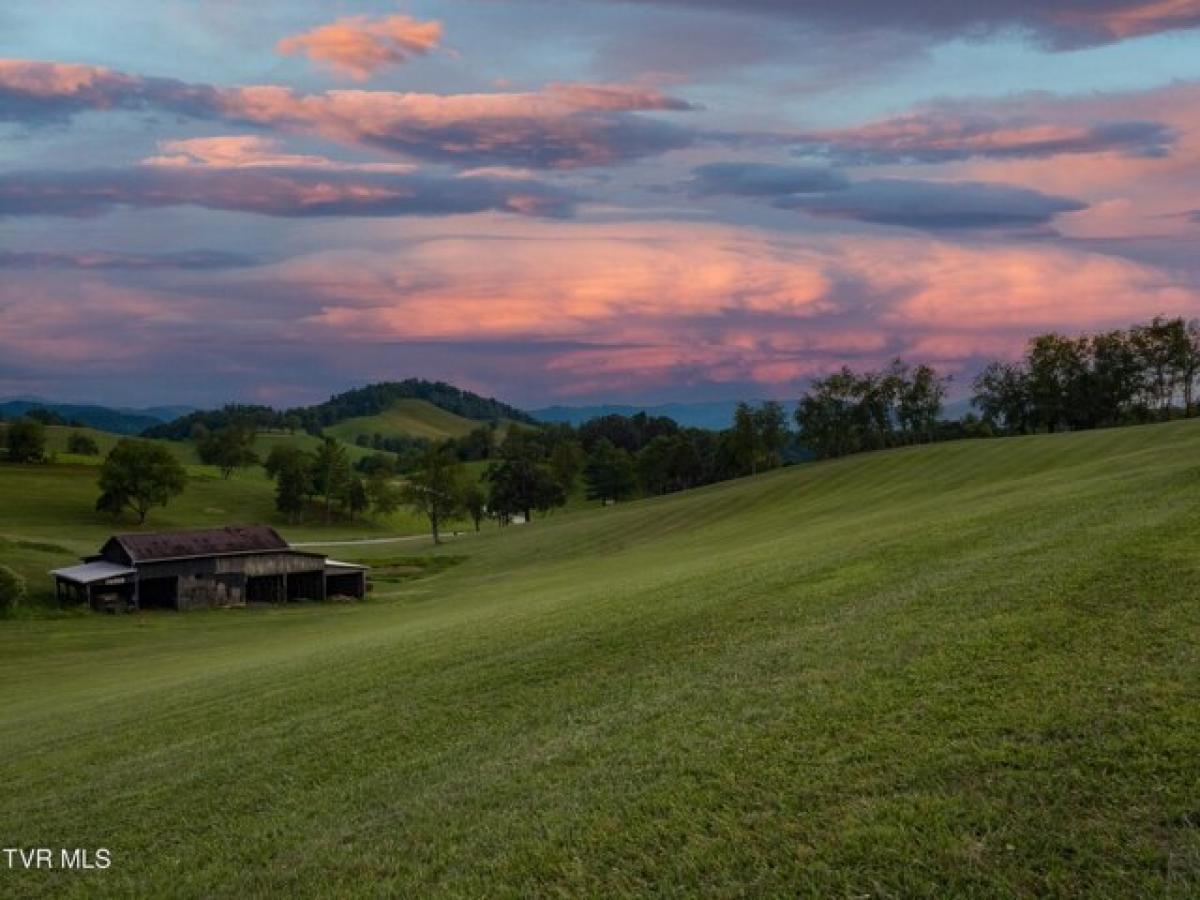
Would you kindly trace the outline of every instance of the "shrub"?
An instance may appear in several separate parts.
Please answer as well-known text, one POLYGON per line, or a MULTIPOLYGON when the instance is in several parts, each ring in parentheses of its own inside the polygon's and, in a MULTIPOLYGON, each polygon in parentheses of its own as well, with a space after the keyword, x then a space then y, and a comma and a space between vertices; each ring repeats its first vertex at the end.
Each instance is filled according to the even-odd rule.
POLYGON ((45 427, 41 422, 27 418, 16 420, 8 425, 6 439, 9 461, 16 463, 38 463, 44 461, 46 440, 45 427))
POLYGON ((25 580, 17 573, 9 567, 0 565, 0 614, 14 610, 22 604, 26 597, 26 587, 25 580))
POLYGON ((67 451, 72 454, 87 456, 98 456, 100 453, 97 443, 93 438, 80 432, 74 432, 68 437, 67 451))

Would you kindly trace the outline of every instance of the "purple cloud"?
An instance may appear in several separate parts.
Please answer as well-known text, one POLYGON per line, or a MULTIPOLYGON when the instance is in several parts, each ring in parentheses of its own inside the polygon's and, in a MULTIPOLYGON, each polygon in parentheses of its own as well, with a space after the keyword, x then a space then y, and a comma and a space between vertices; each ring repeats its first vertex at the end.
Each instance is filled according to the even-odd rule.
POLYGON ((878 179, 854 183, 844 190, 818 195, 794 195, 776 199, 775 206, 799 210, 816 216, 927 230, 1028 228, 1047 225, 1058 214, 1085 210, 1087 205, 1078 201, 1013 186, 972 182, 942 182, 894 179, 878 179))
POLYGON ((835 170, 814 167, 779 165, 749 162, 730 162, 705 165, 694 170, 694 179, 688 183, 694 196, 737 196, 766 200, 778 208, 798 210, 817 216, 931 230, 1008 228, 1046 225, 1059 213, 1081 211, 1087 207, 1081 202, 1015 186, 975 182, 944 182, 920 180, 882 179, 853 182, 835 170))
POLYGON ((690 188, 696 196, 711 196, 726 195, 756 197, 774 197, 793 194, 822 193, 846 188, 850 182, 841 174, 829 168, 745 162, 720 162, 695 168, 690 188))
POLYGON ((215 169, 144 166, 127 169, 22 172, 0 175, 0 216, 52 215, 82 217, 104 214, 118 207, 156 208, 186 205, 279 217, 367 216, 380 217, 420 215, 431 216, 497 211, 534 216, 563 217, 571 213, 575 197, 565 191, 531 180, 483 177, 442 177, 412 173, 323 171, 310 169, 215 169))
POLYGON ((205 118, 213 116, 219 108, 219 91, 211 86, 190 84, 172 79, 138 77, 95 66, 26 60, 0 59, 0 121, 38 122, 64 119, 88 110, 166 110, 188 116, 205 118))
POLYGON ((257 266, 260 262, 253 257, 241 254, 210 250, 196 250, 156 254, 113 253, 102 251, 90 252, 8 251, 0 250, 0 269, 40 269, 94 271, 136 271, 181 270, 207 271, 257 266))
POLYGON ((845 165, 871 165, 905 163, 933 164, 976 158, 1041 158, 1069 154, 1117 153, 1131 157, 1154 158, 1165 156, 1178 136, 1170 126, 1154 121, 1113 121, 1090 124, 1074 124, 1023 117, 1002 117, 968 112, 955 105, 844 129, 810 133, 801 137, 796 153, 803 156, 824 156, 845 165))

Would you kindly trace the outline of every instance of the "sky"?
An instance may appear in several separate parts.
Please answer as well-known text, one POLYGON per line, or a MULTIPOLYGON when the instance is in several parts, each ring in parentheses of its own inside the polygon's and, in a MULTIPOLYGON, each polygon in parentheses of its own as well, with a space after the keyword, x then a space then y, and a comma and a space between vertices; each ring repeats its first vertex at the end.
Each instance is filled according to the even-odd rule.
POLYGON ((524 406, 797 397, 810 379, 845 365, 868 370, 899 356, 954 376, 952 396, 962 396, 987 360, 1016 358, 1030 334, 1119 328, 1156 315, 1200 315, 1200 0, 544 0, 256 0, 6 0, 0 8, 0 393, 119 405, 313 402, 362 383, 416 377, 440 379, 524 406))

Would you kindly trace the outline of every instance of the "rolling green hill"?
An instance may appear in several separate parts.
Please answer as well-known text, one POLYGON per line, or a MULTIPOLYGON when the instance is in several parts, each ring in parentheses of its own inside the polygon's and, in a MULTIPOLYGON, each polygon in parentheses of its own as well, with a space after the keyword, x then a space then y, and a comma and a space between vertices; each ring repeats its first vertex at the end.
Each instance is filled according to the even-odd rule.
POLYGON ((483 423, 461 417, 422 400, 410 399, 396 400, 387 410, 375 415, 350 418, 325 428, 323 432, 352 445, 358 436, 379 434, 385 437, 412 437, 436 440, 463 436, 483 423))
MULTIPOLYGON (((28 896, 430 895, 1005 896, 1195 896, 1200 889, 1200 551, 1200 422, 1142 428, 937 445, 824 462, 663 498, 468 535, 439 552, 466 560, 426 579, 381 583, 370 602, 354 605, 0 623, 0 815, 9 845, 110 847, 114 865, 104 873, 2 872, 8 892, 28 896)), ((357 552, 388 569, 399 565, 394 546, 357 552)))
POLYGON ((399 401, 418 400, 457 416, 477 422, 510 420, 532 425, 537 423, 529 414, 494 398, 488 398, 443 382, 432 382, 421 379, 411 378, 403 381, 375 383, 341 393, 318 405, 288 410, 286 415, 294 417, 307 425, 325 428, 355 417, 368 417, 387 413, 399 401))
POLYGON ((403 382, 384 382, 346 392, 316 406, 297 408, 282 412, 263 406, 231 406, 216 410, 199 410, 145 431, 148 438, 174 441, 179 447, 189 443, 198 426, 211 431, 228 426, 235 418, 257 429, 256 450, 264 458, 272 447, 284 442, 313 450, 319 443, 316 433, 345 443, 353 460, 376 451, 356 444, 359 437, 405 438, 438 441, 460 437, 485 424, 496 423, 502 432, 511 422, 520 421, 535 427, 535 421, 526 414, 497 400, 482 397, 447 384, 411 379, 403 382))

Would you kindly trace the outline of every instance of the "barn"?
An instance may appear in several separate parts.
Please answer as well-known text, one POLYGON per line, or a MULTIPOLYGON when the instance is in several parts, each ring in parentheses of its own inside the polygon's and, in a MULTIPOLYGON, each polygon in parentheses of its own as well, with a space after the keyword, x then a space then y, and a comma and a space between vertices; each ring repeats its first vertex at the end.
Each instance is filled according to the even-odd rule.
POLYGON ((364 597, 367 567, 337 561, 320 554, 294 548, 269 526, 230 526, 225 528, 116 535, 104 543, 98 554, 85 558, 81 564, 52 571, 59 602, 86 602, 95 609, 114 610, 163 609, 186 610, 210 607, 325 599, 334 596, 364 597))

